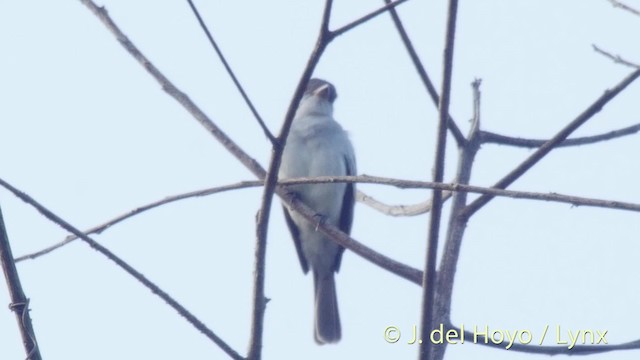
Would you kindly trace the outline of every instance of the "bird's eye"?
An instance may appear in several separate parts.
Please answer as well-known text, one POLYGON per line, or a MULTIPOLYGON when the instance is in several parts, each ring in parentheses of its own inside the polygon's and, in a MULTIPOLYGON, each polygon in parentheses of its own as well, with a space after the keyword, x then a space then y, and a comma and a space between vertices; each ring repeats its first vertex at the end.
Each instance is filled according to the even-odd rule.
POLYGON ((337 97, 337 93, 336 90, 334 86, 330 85, 328 89, 328 98, 330 102, 334 102, 337 97))

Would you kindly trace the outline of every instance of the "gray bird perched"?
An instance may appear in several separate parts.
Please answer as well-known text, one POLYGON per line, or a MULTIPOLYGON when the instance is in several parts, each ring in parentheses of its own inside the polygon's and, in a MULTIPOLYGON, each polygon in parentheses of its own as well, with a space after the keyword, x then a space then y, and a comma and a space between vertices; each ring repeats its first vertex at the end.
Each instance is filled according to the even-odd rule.
MULTIPOLYGON (((303 177, 356 175, 356 164, 354 150, 346 132, 333 118, 333 103, 337 96, 335 87, 327 81, 315 78, 310 80, 296 113, 286 143, 279 173, 279 179, 303 177)), ((315 294, 315 341, 320 344, 339 342, 341 336, 341 328, 337 302, 334 275, 339 269, 344 248, 318 230, 317 225, 309 221, 293 210, 285 206, 284 211, 287 224, 291 232, 302 268, 305 274, 311 269, 313 274, 315 294)), ((351 231, 355 198, 355 188, 353 183, 334 183, 330 184, 315 184, 293 185, 288 187, 300 200, 313 209, 321 216, 323 221, 338 227, 348 235, 351 231)))

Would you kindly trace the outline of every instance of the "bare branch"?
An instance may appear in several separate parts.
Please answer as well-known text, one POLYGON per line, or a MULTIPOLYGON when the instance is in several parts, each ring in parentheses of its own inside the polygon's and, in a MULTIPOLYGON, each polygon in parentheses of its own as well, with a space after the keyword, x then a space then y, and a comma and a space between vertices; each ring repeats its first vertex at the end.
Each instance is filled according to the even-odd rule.
POLYGON ((629 12, 635 15, 640 16, 640 11, 625 4, 617 0, 609 0, 610 3, 615 7, 620 8, 629 12))
MULTIPOLYGON (((411 205, 388 205, 357 189, 356 196, 356 200, 386 215, 397 217, 406 216, 415 216, 424 214, 430 211, 432 207, 432 201, 430 200, 411 205)), ((447 200, 451 197, 452 193, 451 191, 443 191, 443 201, 447 200)))
POLYGON ((479 136, 478 134, 480 130, 481 116, 481 95, 480 88, 482 80, 478 78, 471 83, 471 85, 473 92, 473 107, 474 115, 472 119, 472 122, 469 136, 468 137, 469 139, 474 140, 479 136))
POLYGON ((253 306, 254 312, 252 320, 251 338, 249 348, 249 360, 259 360, 261 355, 264 315, 266 300, 264 293, 265 265, 267 233, 273 196, 276 190, 278 173, 286 141, 296 112, 308 82, 326 47, 332 39, 328 26, 330 20, 333 0, 326 0, 319 33, 317 41, 299 81, 298 85, 288 109, 280 133, 272 150, 272 155, 265 180, 263 195, 259 212, 257 216, 256 233, 255 266, 253 306))
POLYGON ((258 122, 264 133, 271 142, 273 144, 276 140, 264 122, 262 118, 244 90, 242 86, 232 70, 214 39, 196 7, 191 0, 186 0, 197 19, 200 26, 205 33, 210 43, 214 49, 223 65, 252 113, 258 122))
POLYGON ((40 360, 42 359, 29 313, 29 301, 24 292, 15 264, 1 208, 0 209, 0 265, 2 268, 7 285, 11 301, 8 308, 15 313, 27 360, 40 360))
POLYGON ((84 234, 79 230, 52 212, 28 195, 14 187, 2 179, 0 179, 0 185, 8 190, 23 201, 33 207, 49 220, 55 223, 84 241, 90 246, 113 262, 122 269, 141 283, 168 304, 197 329, 217 345, 227 354, 232 358, 236 360, 243 360, 243 358, 225 342, 196 317, 168 294, 130 265, 94 240, 84 234))
MULTIPOLYGON (((279 187, 278 193, 285 203, 309 221, 314 221, 318 226, 318 230, 332 238, 336 242, 367 260, 390 272, 419 286, 422 284, 423 273, 419 270, 394 260, 367 247, 354 239, 329 222, 323 222, 317 223, 316 212, 291 194, 279 187)), ((346 179, 356 177, 342 177, 346 179)))
POLYGON ((288 179, 279 182, 283 185, 323 183, 354 182, 356 183, 388 185, 397 187, 403 189, 439 189, 443 191, 476 193, 485 195, 523 199, 564 203, 574 206, 586 206, 637 212, 640 212, 640 204, 611 200, 598 199, 567 195, 556 193, 543 193, 524 191, 507 190, 496 188, 489 188, 457 183, 449 184, 421 181, 405 180, 365 175, 360 176, 325 176, 321 177, 288 179))
MULTIPOLYGON (((440 98, 434 85, 424 67, 403 25, 395 8, 391 8, 389 11, 395 26, 410 57, 422 81, 434 104, 438 106, 440 102, 440 98)), ((458 146, 464 146, 465 138, 452 117, 448 115, 447 125, 455 139, 458 146)), ((391 4, 390 0, 384 0, 386 4, 391 4)))
MULTIPOLYGON (((493 187, 503 189, 507 187, 525 173, 559 144, 563 141, 573 132, 585 123, 601 110, 605 105, 615 97, 640 76, 640 68, 630 74, 612 89, 608 90, 594 102, 582 113, 561 130, 552 138, 539 148, 529 157, 511 172, 496 183, 493 187)), ((465 211, 468 217, 477 211, 489 202, 494 197, 490 195, 483 195, 472 203, 468 205, 465 211)))
POLYGON ((614 55, 600 48, 596 45, 592 44, 593 49, 598 53, 599 53, 612 60, 616 63, 620 64, 637 69, 640 68, 640 65, 637 64, 624 59, 619 55, 614 55))
POLYGON ((257 161, 251 157, 246 153, 214 123, 208 117, 186 94, 181 91, 152 64, 118 27, 109 16, 104 7, 99 7, 91 0, 80 0, 106 27, 116 38, 120 43, 145 69, 162 87, 162 89, 179 103, 212 135, 233 155, 257 177, 262 180, 266 173, 257 161))
MULTIPOLYGON (((263 181, 245 181, 240 183, 194 191, 166 197, 165 198, 136 208, 114 218, 102 224, 93 227, 84 231, 84 235, 99 234, 111 227, 127 219, 140 214, 148 210, 170 203, 186 199, 210 195, 231 190, 262 186, 263 181)), ((34 259, 47 254, 79 238, 74 235, 69 235, 62 241, 39 251, 18 257, 15 262, 18 262, 29 259, 34 259)))
MULTIPOLYGON (((422 339, 428 339, 436 321, 436 308, 435 304, 437 275, 436 270, 436 265, 443 201, 442 190, 434 188, 432 198, 432 208, 430 214, 429 228, 422 286, 421 333, 422 339)), ((449 118, 449 112, 452 74, 458 2, 457 0, 449 0, 446 34, 443 62, 443 76, 439 109, 439 119, 437 131, 433 178, 435 182, 442 182, 444 174, 447 132, 447 125, 449 118)), ((436 345, 429 340, 419 348, 419 359, 424 360, 429 360, 436 351, 436 345)))
MULTIPOLYGON (((640 212, 640 204, 608 200, 588 198, 554 193, 544 193, 507 190, 452 183, 451 184, 417 181, 362 175, 363 176, 320 177, 279 180, 279 185, 330 183, 344 182, 370 184, 388 185, 403 189, 429 189, 438 188, 443 190, 443 201, 451 197, 451 192, 468 192, 520 199, 565 203, 575 206, 586 206, 640 212)), ((208 188, 170 196, 141 206, 85 231, 85 235, 102 232, 127 219, 157 207, 177 201, 216 194, 224 191, 263 186, 263 181, 243 181, 238 183, 217 187, 208 188)), ((382 203, 363 192, 357 191, 357 200, 379 211, 392 216, 411 216, 420 215, 431 210, 431 201, 410 205, 400 205, 392 206, 382 203)), ((77 239, 76 235, 69 235, 62 241, 44 249, 16 258, 16 262, 37 258, 53 251, 77 239)))
MULTIPOLYGON (((564 140, 557 145, 557 147, 562 147, 577 146, 591 144, 614 139, 634 134, 640 131, 640 123, 631 126, 596 135, 574 138, 564 140)), ((519 138, 506 136, 486 131, 480 131, 481 143, 492 143, 502 145, 506 145, 518 147, 533 148, 540 147, 549 140, 519 138)))
POLYGON ((403 3, 408 0, 398 0, 394 2, 388 1, 386 5, 358 19, 352 22, 333 31, 332 32, 332 36, 335 37, 339 36, 348 31, 362 24, 383 13, 390 10, 403 3))
MULTIPOLYGON (((459 259, 461 246, 468 221, 468 217, 464 216, 464 210, 467 204, 467 192, 456 192, 453 196, 443 254, 440 263, 435 294, 434 314, 436 323, 441 323, 445 320, 450 318, 453 290, 457 266, 459 259)), ((477 79, 472 83, 473 95, 473 109, 474 113, 466 145, 459 149, 459 158, 455 181, 462 185, 468 185, 471 177, 474 160, 480 148, 479 134, 481 114, 481 97, 480 88, 481 80, 477 79)), ((443 359, 448 344, 444 343, 440 346, 434 347, 432 354, 434 359, 443 359)))

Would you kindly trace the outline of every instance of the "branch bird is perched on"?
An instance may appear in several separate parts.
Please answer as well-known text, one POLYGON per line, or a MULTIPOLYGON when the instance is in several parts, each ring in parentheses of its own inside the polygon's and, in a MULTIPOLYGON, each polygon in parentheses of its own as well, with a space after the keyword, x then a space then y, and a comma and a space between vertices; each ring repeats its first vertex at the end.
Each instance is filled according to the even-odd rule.
MULTIPOLYGON (((333 118, 333 103, 337 96, 334 86, 326 81, 314 78, 310 80, 296 113, 286 142, 279 174, 280 179, 303 177, 356 175, 356 166, 354 150, 346 132, 333 118)), ((344 248, 318 230, 316 224, 307 220, 293 210, 285 207, 284 211, 287 224, 292 235, 303 271, 307 273, 311 269, 313 274, 315 297, 315 341, 320 344, 339 342, 341 336, 341 328, 336 293, 334 275, 339 269, 344 248)), ((336 226, 346 233, 350 233, 352 224, 355 199, 355 189, 352 183, 333 183, 329 184, 315 184, 293 185, 287 187, 304 203, 316 211, 324 221, 336 226)))

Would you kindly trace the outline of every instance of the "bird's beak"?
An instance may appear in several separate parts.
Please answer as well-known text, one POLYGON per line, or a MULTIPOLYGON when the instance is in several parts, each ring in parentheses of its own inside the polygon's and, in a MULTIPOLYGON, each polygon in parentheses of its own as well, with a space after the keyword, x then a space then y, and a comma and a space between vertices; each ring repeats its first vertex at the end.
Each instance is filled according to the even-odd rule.
POLYGON ((313 92, 314 97, 315 96, 318 96, 323 98, 328 99, 329 95, 329 84, 324 84, 313 92))

